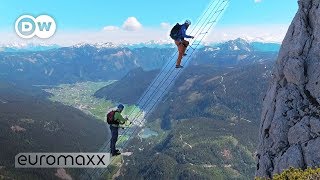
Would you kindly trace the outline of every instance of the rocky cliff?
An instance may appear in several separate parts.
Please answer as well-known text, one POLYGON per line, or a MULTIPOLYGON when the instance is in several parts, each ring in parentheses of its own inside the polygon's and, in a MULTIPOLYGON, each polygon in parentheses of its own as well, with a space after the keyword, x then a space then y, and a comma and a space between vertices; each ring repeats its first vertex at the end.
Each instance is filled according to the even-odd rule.
POLYGON ((320 165, 320 65, 320 0, 299 0, 299 9, 290 26, 281 48, 273 75, 272 81, 264 100, 261 121, 259 143, 257 154, 257 167, 256 176, 261 177, 272 177, 275 173, 279 173, 290 167, 300 168, 315 167, 320 165))

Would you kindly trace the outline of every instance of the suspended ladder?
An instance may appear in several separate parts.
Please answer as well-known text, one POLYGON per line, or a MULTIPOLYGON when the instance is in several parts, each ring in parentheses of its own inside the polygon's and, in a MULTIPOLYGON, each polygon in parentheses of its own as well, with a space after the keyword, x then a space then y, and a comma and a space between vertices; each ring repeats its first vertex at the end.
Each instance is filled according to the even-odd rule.
MULTIPOLYGON (((162 99, 167 93, 170 89, 183 70, 183 68, 178 69, 174 68, 178 54, 177 50, 170 58, 166 64, 163 67, 160 72, 137 102, 136 107, 132 109, 128 116, 129 120, 133 123, 133 126, 124 130, 119 136, 125 136, 134 137, 141 129, 145 121, 162 99), (134 112, 138 110, 139 107, 139 112, 134 112)), ((193 27, 192 31, 187 33, 195 37, 190 42, 190 44, 187 49, 187 55, 182 60, 182 64, 185 68, 188 65, 192 56, 201 43, 211 30, 217 23, 222 16, 227 7, 229 3, 229 0, 212 0, 210 4, 204 13, 200 17, 193 27)), ((107 170, 107 168, 96 168, 94 169, 87 169, 82 175, 80 179, 99 179, 107 170)), ((108 141, 100 148, 99 152, 108 152, 110 142, 108 141)), ((128 143, 130 139, 123 143, 122 142, 121 148, 125 148, 128 143)), ((112 159, 110 163, 112 163, 112 159)))

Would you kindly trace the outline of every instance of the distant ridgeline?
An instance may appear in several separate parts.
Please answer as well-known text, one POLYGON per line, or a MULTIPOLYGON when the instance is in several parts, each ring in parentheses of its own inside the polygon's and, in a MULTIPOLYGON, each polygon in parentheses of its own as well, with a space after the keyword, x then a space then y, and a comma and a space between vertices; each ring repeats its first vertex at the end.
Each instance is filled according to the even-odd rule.
MULTIPOLYGON (((36 51, 16 51, 12 52, 0 51, 0 79, 3 79, 21 83, 25 82, 28 84, 50 84, 73 83, 81 81, 97 81, 116 80, 122 78, 131 70, 140 67, 147 71, 159 69, 165 64, 167 59, 171 56, 174 51, 172 47, 166 45, 154 47, 144 47, 140 45, 136 47, 109 46, 82 44, 77 46, 65 47, 60 48, 56 47, 51 49, 39 51, 39 47, 36 51)), ((202 46, 197 52, 190 64, 214 64, 218 66, 223 65, 234 65, 245 64, 266 59, 274 59, 278 45, 269 43, 249 43, 241 39, 230 41, 224 43, 206 46, 202 46)))

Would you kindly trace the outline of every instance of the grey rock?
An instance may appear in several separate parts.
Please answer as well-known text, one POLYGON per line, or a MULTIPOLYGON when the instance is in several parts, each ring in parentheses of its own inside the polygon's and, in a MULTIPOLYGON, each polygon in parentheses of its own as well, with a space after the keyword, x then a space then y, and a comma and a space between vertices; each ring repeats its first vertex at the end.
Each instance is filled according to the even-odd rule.
POLYGON ((284 67, 284 74, 287 81, 297 85, 300 85, 305 83, 304 68, 304 61, 301 59, 296 59, 292 58, 294 59, 289 59, 286 63, 284 67))
POLYGON ((291 127, 292 125, 293 127, 295 123, 296 124, 300 119, 298 111, 295 109, 291 109, 293 110, 289 110, 287 113, 287 117, 289 121, 288 125, 291 127))
POLYGON ((272 122, 270 130, 270 134, 271 138, 273 141, 273 145, 270 150, 271 151, 277 153, 275 152, 280 152, 282 149, 287 147, 288 145, 288 136, 287 136, 289 129, 289 127, 286 120, 284 118, 282 119, 276 119, 272 122))
POLYGON ((311 132, 316 134, 319 135, 320 133, 320 119, 319 119, 312 117, 310 120, 310 122, 311 132))
POLYGON ((269 172, 273 171, 272 163, 270 159, 272 158, 267 154, 265 154, 261 156, 258 156, 257 171, 256 177, 257 175, 257 177, 261 177, 266 178, 270 176, 270 174, 266 174, 263 172, 269 172), (261 162, 263 163, 260 163, 261 162))
POLYGON ((301 151, 301 146, 299 145, 293 145, 286 150, 283 155, 282 155, 278 158, 275 159, 275 167, 273 173, 274 174, 278 174, 287 169, 291 167, 295 168, 299 168, 304 166, 304 158, 301 151))
POLYGON ((306 116, 299 122, 289 129, 288 136, 288 140, 290 145, 296 144, 298 143, 302 143, 307 141, 311 139, 310 130, 309 126, 308 128, 309 122, 309 118, 310 117, 306 116))
POLYGON ((278 57, 269 88, 264 99, 262 111, 259 139, 259 144, 257 150, 257 166, 256 177, 263 177, 272 178, 273 174, 281 172, 291 166, 297 168, 316 167, 320 167, 320 81, 320 0, 298 0, 299 8, 293 20, 283 41, 278 57))
POLYGON ((320 144, 320 138, 318 137, 317 139, 311 140, 307 143, 306 142, 304 146, 303 144, 303 151, 305 162, 305 163, 307 166, 308 167, 318 167, 320 164, 320 150, 319 152, 320 144))

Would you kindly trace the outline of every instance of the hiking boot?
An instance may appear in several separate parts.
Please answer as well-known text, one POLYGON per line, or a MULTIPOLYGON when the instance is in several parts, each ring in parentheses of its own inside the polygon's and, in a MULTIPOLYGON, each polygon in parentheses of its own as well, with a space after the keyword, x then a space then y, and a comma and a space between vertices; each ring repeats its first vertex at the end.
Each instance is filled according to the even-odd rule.
POLYGON ((110 154, 120 153, 120 150, 116 149, 115 151, 110 151, 110 154))
POLYGON ((184 67, 180 65, 176 65, 176 68, 182 68, 184 67))
POLYGON ((121 153, 117 151, 118 152, 112 153, 112 156, 117 156, 121 154, 121 153))

